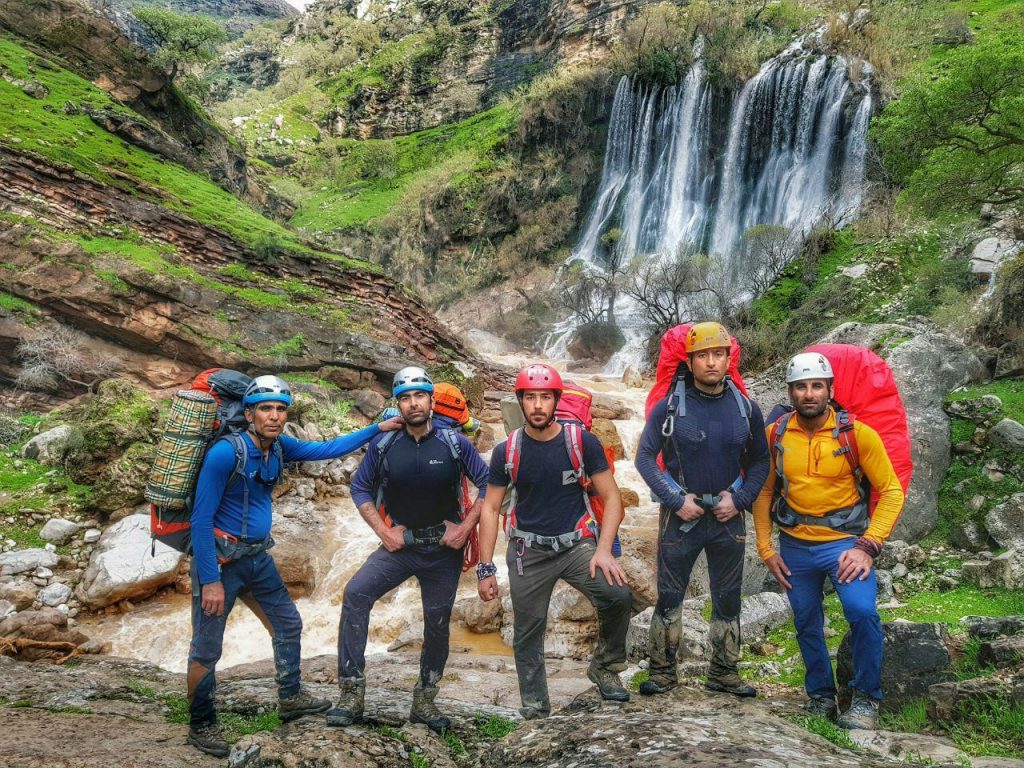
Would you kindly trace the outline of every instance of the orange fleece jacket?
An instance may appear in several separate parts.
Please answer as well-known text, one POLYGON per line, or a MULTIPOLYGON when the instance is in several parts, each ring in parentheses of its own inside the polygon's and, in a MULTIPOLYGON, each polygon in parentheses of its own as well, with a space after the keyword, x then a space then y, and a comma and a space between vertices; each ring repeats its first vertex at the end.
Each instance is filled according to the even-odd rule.
MULTIPOLYGON (((783 470, 789 484, 787 502, 794 510, 803 515, 820 516, 829 511, 853 505, 859 498, 851 467, 846 457, 833 455, 833 451, 840 447, 839 441, 831 436, 836 424, 836 412, 830 407, 829 417, 812 437, 802 430, 794 416, 782 438, 783 470)), ((881 439, 876 431, 859 420, 854 425, 861 466, 873 488, 879 491, 879 500, 864 537, 882 545, 891 533, 903 507, 904 494, 881 439)), ((779 481, 776 466, 776 454, 772 449, 769 475, 752 508, 759 555, 765 560, 776 554, 771 542, 772 521, 770 511, 775 488, 779 481)), ((799 525, 785 531, 799 539, 822 542, 838 540, 850 536, 825 526, 799 525)), ((771 424, 765 429, 770 441, 771 424)))

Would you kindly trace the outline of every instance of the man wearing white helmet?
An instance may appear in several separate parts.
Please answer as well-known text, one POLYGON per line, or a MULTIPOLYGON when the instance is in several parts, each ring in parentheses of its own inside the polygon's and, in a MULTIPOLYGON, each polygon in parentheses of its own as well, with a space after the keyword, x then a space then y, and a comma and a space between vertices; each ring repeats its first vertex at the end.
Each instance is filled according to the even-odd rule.
POLYGON ((832 581, 849 623, 853 668, 851 707, 836 720, 844 728, 875 728, 880 699, 883 636, 876 606, 877 584, 873 563, 898 518, 905 497, 878 432, 833 406, 832 399, 833 368, 824 354, 799 353, 788 363, 786 381, 793 412, 784 414, 767 428, 772 468, 753 509, 759 554, 787 594, 793 611, 797 638, 806 669, 805 686, 809 698, 803 707, 811 713, 837 717, 836 687, 824 632, 823 587, 826 576, 832 581), (869 516, 867 483, 879 493, 877 507, 869 516), (779 551, 774 549, 771 539, 772 522, 780 526, 779 551))
POLYGON ((403 430, 374 438, 351 484, 352 498, 364 520, 382 542, 345 586, 339 630, 338 649, 339 700, 325 717, 329 726, 348 726, 363 719, 365 694, 365 657, 370 613, 377 600, 413 576, 420 584, 424 617, 424 638, 420 660, 420 676, 414 688, 410 722, 424 724, 440 734, 452 725, 435 704, 449 652, 449 628, 451 613, 464 562, 464 548, 479 519, 480 501, 486 491, 487 467, 467 437, 451 429, 437 429, 431 422, 434 384, 424 368, 413 366, 401 369, 395 376, 392 391, 405 426, 403 430), (464 510, 463 477, 479 488, 477 503, 464 510))
POLYGON ((301 441, 283 434, 293 396, 287 383, 276 376, 257 376, 246 389, 243 399, 248 431, 226 435, 208 450, 199 475, 191 518, 192 550, 193 633, 189 651, 187 682, 190 717, 189 742, 201 751, 223 758, 230 753, 214 710, 215 666, 221 655, 226 622, 236 600, 243 600, 271 632, 279 697, 279 715, 282 722, 327 709, 331 702, 313 697, 300 687, 300 654, 301 618, 267 550, 271 548, 272 490, 282 477, 284 463, 323 460, 340 457, 361 447, 382 431, 398 430, 403 422, 393 419, 326 442, 301 441))

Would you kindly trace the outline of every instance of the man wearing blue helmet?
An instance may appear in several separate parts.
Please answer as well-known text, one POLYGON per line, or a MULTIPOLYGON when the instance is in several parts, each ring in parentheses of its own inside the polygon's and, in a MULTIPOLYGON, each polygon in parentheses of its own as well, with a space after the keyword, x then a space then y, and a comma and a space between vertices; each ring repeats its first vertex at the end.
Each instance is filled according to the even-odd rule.
POLYGON ((331 702, 313 697, 300 688, 300 652, 301 618, 267 550, 271 548, 272 490, 282 476, 284 463, 333 459, 359 449, 378 433, 400 429, 402 421, 393 419, 326 442, 305 442, 283 434, 293 396, 286 382, 275 376, 259 376, 247 387, 243 399, 248 428, 245 432, 229 434, 214 444, 206 454, 197 483, 191 519, 192 553, 193 634, 189 652, 187 683, 190 717, 189 742, 201 751, 223 758, 230 754, 214 710, 215 666, 221 655, 226 620, 236 600, 244 600, 265 625, 272 637, 279 697, 279 714, 282 722, 329 708, 331 702))
POLYGON ((416 366, 404 368, 396 374, 392 390, 406 429, 374 438, 352 482, 352 497, 361 515, 381 540, 381 547, 374 551, 346 586, 340 623, 338 661, 340 696, 337 705, 327 713, 328 726, 346 726, 363 719, 365 687, 365 653, 370 613, 376 601, 414 575, 420 583, 424 617, 424 639, 420 663, 420 677, 414 688, 410 720, 442 733, 451 724, 434 703, 449 652, 449 622, 464 561, 463 549, 477 525, 480 503, 486 491, 487 467, 467 437, 451 429, 436 429, 431 420, 434 385, 426 371, 416 366), (466 476, 479 491, 476 503, 466 509, 463 481, 466 476))

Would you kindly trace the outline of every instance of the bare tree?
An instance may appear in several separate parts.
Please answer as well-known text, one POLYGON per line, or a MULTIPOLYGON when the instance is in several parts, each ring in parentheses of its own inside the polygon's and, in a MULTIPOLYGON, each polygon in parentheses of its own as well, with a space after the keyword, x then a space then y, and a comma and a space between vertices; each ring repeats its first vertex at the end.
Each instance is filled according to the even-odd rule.
POLYGON ((53 390, 64 384, 70 384, 92 391, 99 382, 109 377, 122 368, 123 362, 119 357, 101 354, 90 349, 87 336, 77 330, 61 325, 56 325, 34 338, 22 341, 17 348, 17 354, 23 361, 23 367, 16 380, 16 385, 29 389, 53 390))
POLYGON ((744 259, 744 280, 746 287, 754 297, 760 296, 772 286, 792 259, 799 253, 800 245, 799 238, 787 228, 779 225, 761 224, 750 228, 743 235, 740 246, 744 259))

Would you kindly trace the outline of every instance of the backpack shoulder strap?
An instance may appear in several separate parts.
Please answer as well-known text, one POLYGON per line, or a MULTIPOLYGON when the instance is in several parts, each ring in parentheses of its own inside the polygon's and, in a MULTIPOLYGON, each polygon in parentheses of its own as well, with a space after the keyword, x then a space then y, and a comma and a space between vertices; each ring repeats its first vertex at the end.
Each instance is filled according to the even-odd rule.
POLYGON ((436 431, 437 438, 444 442, 447 446, 453 459, 457 462, 461 470, 465 473, 465 467, 462 459, 461 450, 461 444, 457 435, 454 429, 441 429, 436 431))
POLYGON ((741 415, 747 423, 748 435, 750 432, 750 419, 752 415, 752 404, 749 398, 743 394, 728 375, 725 377, 725 388, 731 392, 739 410, 741 415))
POLYGON ((586 489, 589 484, 589 478, 585 470, 583 451, 583 429, 581 425, 575 423, 563 424, 563 434, 566 447, 577 482, 586 489))
POLYGON ((770 450, 775 461, 775 468, 779 483, 776 487, 776 492, 780 494, 783 499, 787 496, 788 488, 788 479, 783 471, 784 449, 782 445, 782 439, 788 428, 790 419, 795 415, 793 411, 779 416, 770 428, 768 441, 770 450))
POLYGON ((676 376, 671 385, 667 401, 666 417, 662 425, 662 436, 669 439, 673 433, 676 416, 685 417, 686 413, 686 376, 676 376))
POLYGON ((376 485, 376 505, 379 510, 382 507, 384 490, 388 481, 389 471, 389 467, 386 456, 387 452, 397 439, 399 435, 403 430, 395 430, 385 433, 381 440, 376 444, 375 449, 377 453, 377 464, 375 481, 376 485))
MULTIPOLYGON (((244 540, 247 536, 247 531, 249 504, 249 485, 246 478, 245 469, 248 456, 248 448, 245 440, 240 432, 228 432, 221 438, 229 442, 233 448, 235 461, 232 471, 225 487, 225 491, 238 481, 242 481, 243 497, 243 504, 241 536, 244 540)), ((281 450, 277 440, 275 440, 276 452, 281 450)), ((283 469, 283 464, 279 464, 279 468, 283 469)))
POLYGON ((859 453, 859 446, 857 440, 855 426, 855 418, 844 410, 837 410, 836 417, 836 427, 833 431, 833 438, 839 442, 840 448, 833 452, 835 456, 844 455, 851 468, 855 481, 859 483, 863 476, 863 470, 860 464, 859 453))
POLYGON ((521 457, 522 439, 522 428, 520 427, 513 431, 508 437, 506 441, 505 464, 505 469, 510 479, 513 487, 517 481, 518 471, 521 457))

